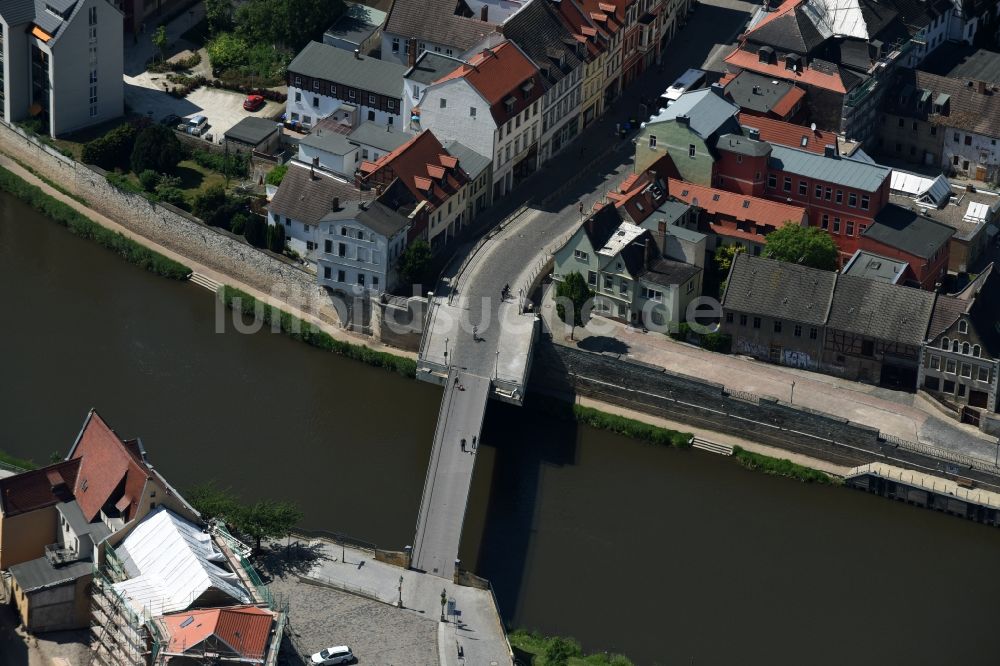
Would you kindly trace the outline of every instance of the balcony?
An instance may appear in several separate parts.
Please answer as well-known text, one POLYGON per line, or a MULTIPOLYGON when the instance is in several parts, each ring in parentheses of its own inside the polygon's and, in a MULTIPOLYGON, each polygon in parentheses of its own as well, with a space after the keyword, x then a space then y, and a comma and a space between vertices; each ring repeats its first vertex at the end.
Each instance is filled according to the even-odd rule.
POLYGON ((80 559, 79 552, 75 549, 67 548, 58 544, 50 544, 45 546, 45 556, 52 565, 58 567, 78 561, 80 559))

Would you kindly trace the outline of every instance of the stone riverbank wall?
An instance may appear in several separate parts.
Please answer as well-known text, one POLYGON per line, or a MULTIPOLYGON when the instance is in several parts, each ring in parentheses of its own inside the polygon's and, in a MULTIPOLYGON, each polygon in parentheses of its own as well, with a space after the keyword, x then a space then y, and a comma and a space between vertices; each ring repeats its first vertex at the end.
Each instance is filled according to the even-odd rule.
POLYGON ((0 122, 0 150, 86 202, 91 208, 128 229, 194 261, 283 300, 332 324, 341 324, 340 312, 345 312, 341 301, 317 285, 315 276, 285 257, 252 247, 241 237, 207 225, 198 219, 172 206, 154 203, 137 194, 122 191, 110 184, 101 169, 83 164, 65 156, 14 126, 0 122))
POLYGON ((1000 490, 1000 470, 993 464, 942 449, 885 435, 873 428, 836 417, 754 394, 729 391, 722 385, 670 372, 658 367, 608 354, 589 352, 553 343, 547 336, 537 342, 530 388, 565 396, 581 395, 664 418, 703 427, 851 467, 877 461, 896 463, 945 475, 975 480, 984 487, 1000 490))

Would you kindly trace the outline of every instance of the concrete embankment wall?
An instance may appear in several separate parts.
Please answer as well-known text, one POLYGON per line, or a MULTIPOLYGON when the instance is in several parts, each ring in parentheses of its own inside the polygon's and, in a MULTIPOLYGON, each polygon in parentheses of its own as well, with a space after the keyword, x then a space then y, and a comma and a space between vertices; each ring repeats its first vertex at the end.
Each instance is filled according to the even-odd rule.
POLYGON ((894 461, 929 470, 939 469, 946 465, 961 475, 993 487, 1000 487, 1000 477, 986 464, 915 443, 896 441, 881 436, 874 428, 771 399, 748 394, 730 395, 721 385, 670 372, 658 367, 620 358, 616 355, 593 353, 556 344, 546 337, 537 343, 530 388, 569 395, 576 394, 763 443, 846 466, 856 466, 875 461, 894 461))
POLYGON ((102 170, 74 161, 10 125, 0 122, 0 150, 26 165, 69 192, 83 199, 97 212, 114 220, 131 231, 162 245, 177 253, 266 293, 276 296, 331 323, 341 322, 337 312, 338 302, 317 285, 315 276, 284 257, 252 247, 241 237, 207 225, 173 206, 155 204, 138 195, 121 191, 107 181, 102 170))

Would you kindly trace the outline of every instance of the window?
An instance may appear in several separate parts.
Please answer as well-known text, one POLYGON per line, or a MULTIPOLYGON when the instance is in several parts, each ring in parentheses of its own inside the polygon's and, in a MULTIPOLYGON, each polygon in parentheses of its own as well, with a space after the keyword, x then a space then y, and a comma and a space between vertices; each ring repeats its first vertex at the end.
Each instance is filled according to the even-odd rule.
POLYGON ((315 109, 319 107, 319 98, 318 96, 314 96, 312 100, 312 105, 315 109))
POLYGON ((597 274, 593 271, 588 271, 588 285, 597 287, 597 274))
POLYGON ((324 241, 324 252, 328 253, 332 253, 333 249, 332 248, 333 244, 332 240, 328 239, 324 241))
POLYGON ((742 163, 742 155, 738 153, 736 159, 737 163, 742 163))
POLYGON ((801 337, 802 333, 802 326, 798 324, 796 324, 793 329, 793 333, 795 337, 801 337))
POLYGON ((368 159, 369 156, 367 148, 362 148, 362 159, 368 159))
POLYGON ((315 243, 311 241, 307 241, 306 244, 306 249, 309 251, 316 249, 316 245, 315 243))
POLYGON ((989 368, 985 367, 978 367, 978 373, 977 380, 981 382, 990 382, 990 372, 989 368))
POLYGON ((870 340, 862 340, 862 348, 861 352, 863 356, 870 357, 874 355, 874 341, 870 340))
POLYGON ((742 326, 746 326, 748 317, 744 314, 740 314, 740 325, 742 326))
POLYGON ((964 145, 968 145, 967 146, 972 144, 972 139, 971 135, 966 135, 964 138, 964 145))
POLYGON ((952 380, 945 380, 943 383, 943 391, 946 393, 953 394, 955 390, 955 382, 952 380))
POLYGON ((733 313, 729 312, 731 313, 726 313, 725 317, 725 321, 728 323, 733 323, 734 317, 733 313))
POLYGON ((853 208, 857 206, 857 197, 856 193, 850 192, 848 196, 848 205, 853 208))
POLYGON ((783 190, 786 192, 791 192, 792 184, 792 178, 786 175, 783 180, 783 190))
POLYGON ((357 95, 356 91, 354 89, 350 89, 348 93, 349 98, 351 99, 355 99, 357 95))
POLYGON ((952 161, 954 166, 957 166, 959 162, 959 156, 955 155, 954 157, 953 155, 952 161))
POLYGON ((337 90, 335 85, 331 84, 330 89, 330 95, 334 96, 337 94, 337 90))
POLYGON ((833 223, 832 232, 836 234, 840 233, 840 217, 833 217, 833 223))
POLYGON ((90 26, 97 26, 97 7, 90 7, 88 17, 90 26))
POLYGON ((393 39, 392 37, 392 42, 391 49, 393 53, 397 53, 399 52, 400 42, 399 38, 394 37, 393 39))
POLYGON ((650 135, 648 139, 648 147, 652 149, 656 149, 657 139, 655 135, 650 135))
POLYGON ((810 332, 810 339, 814 340, 817 339, 818 335, 818 329, 814 327, 811 327, 810 332))
POLYGON ((299 76, 295 76, 294 78, 294 82, 295 86, 300 86, 301 84, 301 77, 299 76))
POLYGON ((309 233, 310 231, 310 225, 307 224, 303 224, 303 232, 305 233, 309 233))
POLYGON ((694 144, 689 144, 689 157, 693 159, 696 155, 696 148, 694 144))
POLYGON ((291 218, 286 217, 284 222, 285 226, 290 227, 291 227, 292 222, 291 218))
POLYGON ((346 281, 346 275, 344 270, 338 270, 338 274, 337 281, 343 283, 347 282, 346 281))
POLYGON ((330 266, 324 266, 324 279, 328 280, 332 278, 332 270, 330 266))
POLYGON ((799 186, 798 193, 802 196, 806 196, 808 192, 808 182, 799 180, 799 186))
POLYGON ((981 348, 979 344, 973 346, 972 351, 972 355, 975 357, 980 357, 981 355, 981 348))
POLYGON ((966 363, 961 363, 961 376, 967 378, 971 378, 971 368, 970 364, 966 363))
POLYGON ((956 144, 957 143, 960 141, 960 137, 958 133, 957 132, 953 134, 953 140, 956 144))
POLYGON ((368 120, 374 122, 376 118, 375 117, 375 111, 371 109, 369 109, 367 114, 368 120))
POLYGON ((849 220, 846 223, 846 236, 854 236, 854 222, 849 220))
POLYGON ((822 186, 817 184, 815 187, 815 191, 814 196, 818 199, 822 198, 822 193, 823 189, 822 186))
POLYGON ((347 256, 346 247, 347 247, 345 243, 341 242, 342 243, 338 243, 338 256, 342 257, 346 257, 347 256))
POLYGON ((313 89, 317 91, 321 90, 320 89, 320 82, 317 80, 313 82, 313 89))
MULTIPOLYGON (((387 100, 387 107, 390 111, 395 109, 395 104, 394 100, 387 100)), ((390 121, 391 123, 391 118, 390 121)))
POLYGON ((959 321, 959 325, 958 330, 960 334, 968 334, 968 321, 964 319, 959 321))
POLYGON ((832 188, 830 187, 826 187, 825 190, 825 197, 824 195, 825 200, 831 200, 832 194, 832 188))
POLYGON ((966 342, 965 341, 962 345, 962 353, 966 355, 969 355, 971 351, 970 343, 966 342))
POLYGON ((297 102, 301 102, 301 93, 302 92, 296 91, 295 96, 295 101, 297 102))
POLYGON ((842 204, 843 200, 843 191, 838 189, 837 191, 836 189, 835 203, 840 204, 842 204))
POLYGON ((932 136, 936 136, 937 132, 937 126, 931 124, 930 129, 930 135, 932 136))
POLYGON ((822 216, 821 221, 821 228, 824 230, 828 230, 829 226, 829 215, 824 213, 822 216))
POLYGON ((913 121, 912 124, 911 128, 913 132, 917 132, 918 130, 918 125, 917 121, 913 121))
POLYGON ((775 334, 776 333, 781 333, 782 331, 782 323, 783 322, 775 320, 773 326, 775 334))
POLYGON ((641 293, 642 298, 656 302, 662 302, 663 293, 657 290, 650 289, 643 287, 641 293))
POLYGON ((776 188, 777 184, 777 177, 773 174, 768 174, 768 188, 772 189, 776 188))
POLYGON ((369 105, 374 105, 377 103, 376 98, 376 96, 372 94, 369 94, 368 101, 369 101, 369 105))
POLYGON ((689 281, 686 287, 686 294, 691 294, 694 290, 695 285, 694 281, 689 281))
POLYGON ((898 126, 900 127, 904 127, 904 120, 903 118, 899 118, 898 121, 898 126))
POLYGON ((365 274, 359 272, 357 278, 357 283, 360 287, 365 285, 365 274))
POLYGON ((861 194, 861 209, 865 210, 869 210, 869 204, 870 198, 868 194, 861 194))
POLYGON ((588 261, 589 256, 588 253, 580 250, 574 250, 574 258, 580 261, 588 261))
POLYGON ((613 291, 613 277, 609 276, 604 276, 604 290, 609 292, 613 291))
POLYGON ((951 359, 946 359, 946 366, 945 371, 950 374, 955 374, 956 370, 956 362, 951 359))
POLYGON ((761 318, 759 317, 754 317, 753 320, 753 328, 758 329, 761 327, 761 318))
POLYGON ((936 370, 940 370, 940 357, 936 355, 930 355, 930 365, 931 369, 936 370))
POLYGON ((964 160, 963 163, 963 167, 962 165, 963 170, 968 171, 969 167, 969 162, 968 160, 964 160))
POLYGON ((477 117, 476 116, 477 110, 475 106, 469 108, 469 116, 473 118, 477 117))
POLYGON ((619 293, 622 295, 626 295, 628 292, 628 286, 629 288, 628 280, 620 279, 619 288, 619 293))

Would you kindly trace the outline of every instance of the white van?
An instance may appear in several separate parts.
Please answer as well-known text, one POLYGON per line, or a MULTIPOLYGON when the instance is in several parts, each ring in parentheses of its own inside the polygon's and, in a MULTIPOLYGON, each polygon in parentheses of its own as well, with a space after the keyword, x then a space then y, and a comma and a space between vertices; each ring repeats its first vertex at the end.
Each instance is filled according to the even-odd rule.
POLYGON ((190 134, 197 136, 201 136, 207 129, 208 123, 207 117, 203 115, 195 115, 195 116, 188 118, 184 125, 185 131, 190 134))
POLYGON ((315 666, 332 666, 342 664, 349 664, 353 662, 355 658, 351 650, 348 646, 341 645, 327 648, 319 652, 312 655, 310 661, 315 666))
POLYGON ((677 100, 684 93, 704 86, 706 79, 706 72, 699 69, 688 69, 685 73, 680 76, 666 91, 661 97, 661 105, 667 106, 677 100))

